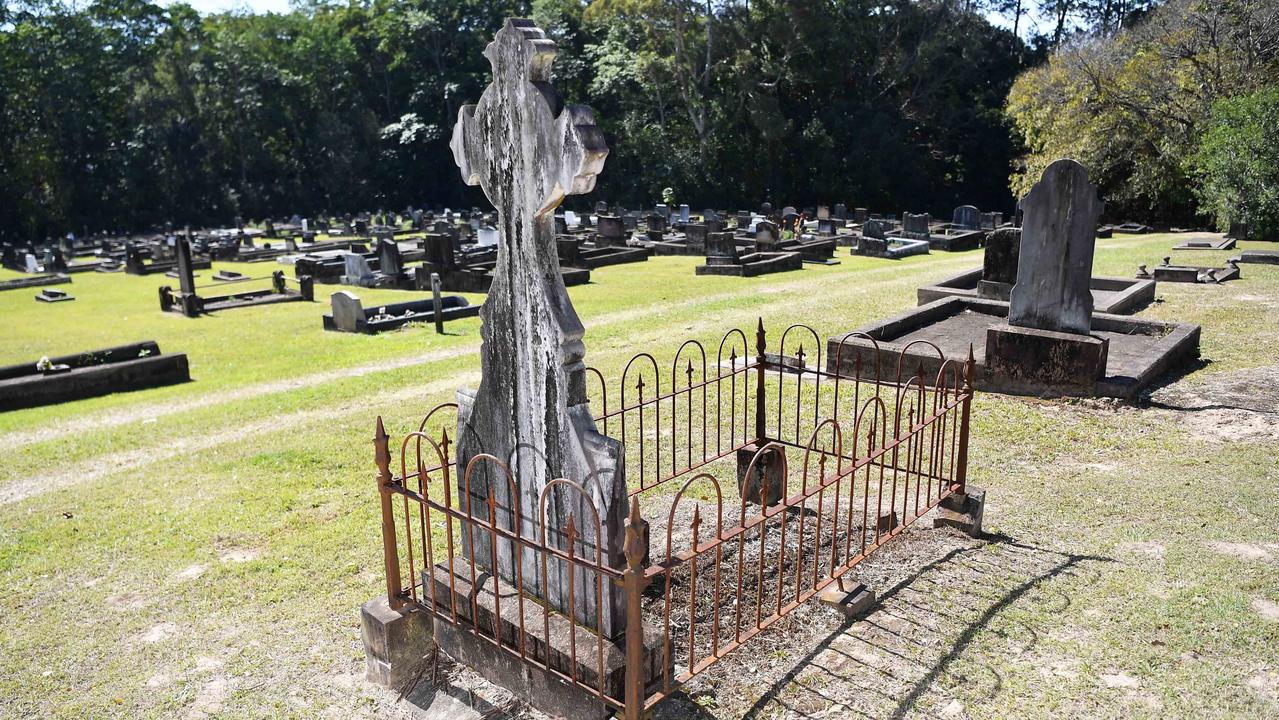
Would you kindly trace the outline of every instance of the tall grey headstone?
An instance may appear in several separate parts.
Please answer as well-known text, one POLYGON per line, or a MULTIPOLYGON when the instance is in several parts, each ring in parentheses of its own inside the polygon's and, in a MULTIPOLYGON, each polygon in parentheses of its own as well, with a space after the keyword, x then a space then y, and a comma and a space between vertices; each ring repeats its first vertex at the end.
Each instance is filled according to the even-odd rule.
POLYGON ((1086 335, 1090 332, 1093 297, 1090 289, 1097 221, 1105 205, 1098 197, 1096 186, 1089 181, 1087 170, 1077 160, 1061 159, 1050 164, 1022 202, 1023 218, 1016 285, 1012 289, 1009 316, 1009 325, 1086 335))
MULTIPOLYGON (((450 145, 465 183, 480 186, 497 211, 500 239, 492 284, 482 309, 481 381, 476 392, 458 392, 458 483, 463 508, 488 521, 488 497, 495 499, 497 525, 512 528, 517 506, 521 517, 518 533, 537 540, 544 524, 547 542, 565 548, 570 516, 577 533, 576 555, 594 559, 599 548, 601 562, 622 568, 627 492, 620 442, 598 433, 586 396, 584 329, 566 291, 560 271, 554 229, 554 211, 568 195, 590 192, 609 152, 589 107, 569 105, 561 109, 550 81, 556 46, 531 21, 511 18, 484 51, 493 68, 493 79, 477 104, 461 107, 450 145), (519 498, 512 498, 507 479, 494 463, 480 459, 466 488, 465 471, 470 462, 484 452, 509 464, 519 498), (548 492, 544 516, 537 503, 543 489, 559 477, 581 484, 586 496, 560 483, 548 492), (593 508, 598 511, 602 533, 596 533, 593 508)), ((595 574, 577 567, 572 585, 563 562, 552 560, 548 581, 543 585, 540 554, 516 548, 511 541, 498 540, 496 569, 491 567, 492 540, 482 532, 471 541, 476 563, 512 583, 517 562, 522 564, 525 590, 540 596, 554 609, 567 613, 571 591, 575 619, 613 639, 624 630, 624 597, 608 579, 602 583, 603 606, 595 600, 595 574)))

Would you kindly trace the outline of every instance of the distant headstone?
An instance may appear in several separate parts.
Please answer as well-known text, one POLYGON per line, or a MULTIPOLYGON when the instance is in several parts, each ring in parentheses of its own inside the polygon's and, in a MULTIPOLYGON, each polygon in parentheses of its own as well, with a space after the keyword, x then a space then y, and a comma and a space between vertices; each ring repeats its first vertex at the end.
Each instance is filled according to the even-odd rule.
POLYGON ((931 217, 928 213, 922 214, 904 213, 902 221, 902 236, 911 239, 928 240, 931 236, 930 229, 931 217))
POLYGON ((342 280, 344 284, 370 287, 376 282, 376 276, 371 269, 367 260, 364 256, 357 253, 345 253, 344 258, 344 267, 345 271, 342 280))
POLYGON ((403 274, 404 270, 401 255, 398 244, 392 239, 382 237, 378 242, 378 255, 380 272, 386 277, 395 278, 403 274))
POLYGON ((842 203, 837 203, 834 208, 834 218, 847 221, 848 217, 848 211, 846 205, 842 203))
POLYGON ((816 220, 829 220, 831 217, 830 207, 823 205, 819 205, 816 209, 816 220))
POLYGON ((1104 207, 1097 194, 1097 188, 1089 180, 1087 171, 1078 161, 1063 159, 1050 164, 1021 204, 1023 217, 1016 284, 1012 290, 1008 320, 1010 325, 1084 335, 1090 332, 1093 298, 1090 288, 1097 221, 1104 207))
POLYGON ((681 223, 688 223, 690 220, 690 207, 686 204, 681 204, 679 207, 679 218, 681 223))
POLYGON ((981 229, 981 218, 980 211, 975 206, 969 205, 964 205, 955 208, 952 218, 952 225, 960 229, 973 230, 977 230, 981 229))
POLYGON ((854 208, 854 213, 853 218, 855 224, 864 224, 868 218, 868 212, 866 208, 854 208))
POLYGON ((359 298, 348 291, 339 291, 331 294, 331 312, 335 329, 346 332, 358 332, 360 324, 365 321, 365 313, 359 298))
POLYGON ((41 271, 40 265, 36 257, 33 253, 28 252, 25 256, 25 269, 27 273, 35 274, 41 271))
POLYGON ((887 233, 891 228, 891 224, 883 220, 871 219, 867 219, 862 224, 862 234, 867 237, 879 239, 885 239, 887 233))

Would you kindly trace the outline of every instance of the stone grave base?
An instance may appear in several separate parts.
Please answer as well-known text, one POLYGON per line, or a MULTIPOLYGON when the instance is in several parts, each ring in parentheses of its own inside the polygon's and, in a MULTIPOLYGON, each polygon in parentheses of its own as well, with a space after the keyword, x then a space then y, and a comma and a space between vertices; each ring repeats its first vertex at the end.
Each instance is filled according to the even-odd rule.
POLYGON ((1174 250, 1229 250, 1235 248, 1236 242, 1235 238, 1215 237, 1204 239, 1188 239, 1177 245, 1172 248, 1174 250))
POLYGON ((915 240, 898 237, 893 237, 881 239, 858 236, 858 239, 850 254, 891 259, 897 259, 913 255, 929 254, 930 246, 929 242, 925 240, 915 240))
POLYGON ((1215 268, 1175 265, 1162 265, 1156 267, 1153 272, 1153 280, 1160 282, 1168 282, 1214 284, 1237 279, 1241 276, 1238 268, 1230 266, 1215 268))
MULTIPOLYGON (((450 614, 455 605, 459 621, 455 624, 437 617, 434 623, 435 639, 441 650, 550 716, 575 719, 606 718, 616 709, 557 675, 574 676, 581 685, 600 690, 600 645, 594 632, 554 612, 549 618, 549 635, 541 605, 527 597, 523 601, 525 654, 530 658, 550 666, 556 673, 526 662, 493 644, 496 601, 492 574, 472 568, 463 558, 452 558, 451 567, 439 563, 431 569, 430 588, 423 587, 424 602, 431 602, 432 592, 440 612, 450 614), (480 587, 471 586, 473 571, 480 587), (473 608, 478 620, 471 620, 473 608)), ((623 698, 626 666, 624 644, 603 640, 603 691, 610 697, 623 698)), ((500 601, 500 633, 506 647, 518 649, 520 604, 514 588, 503 584, 500 601)), ((652 628, 645 628, 645 671, 652 684, 661 683, 661 634, 652 628)))
POLYGON ((985 233, 978 230, 949 230, 942 233, 930 235, 927 240, 931 248, 943 251, 965 251, 978 248, 983 242, 985 238, 985 233))
POLYGON ((75 300, 75 297, 70 295, 64 291, 50 288, 43 290, 35 296, 36 301, 47 303, 55 303, 75 300))
POLYGON ((1092 394, 1096 381, 1105 375, 1109 342, 1107 338, 1006 325, 988 327, 985 351, 985 366, 990 373, 1007 379, 1009 383, 1031 387, 1044 386, 1058 388, 1071 394, 1092 394))
POLYGON ((574 261, 574 265, 590 270, 608 266, 647 261, 651 253, 650 249, 639 247, 605 246, 582 246, 579 250, 577 259, 574 261))
MULTIPOLYGON (((493 279, 491 264, 487 267, 473 268, 459 268, 451 270, 434 270, 439 274, 441 281, 441 290, 447 292, 461 292, 487 294, 493 279)), ((561 275, 566 287, 590 283, 590 269, 566 267, 561 266, 561 275)), ((414 268, 416 290, 431 291, 430 276, 432 269, 427 266, 419 266, 414 268)))
MULTIPOLYGON (((1150 279, 1134 279, 1094 276, 1090 282, 1095 312, 1124 315, 1134 313, 1154 301, 1157 283, 1150 279)), ((943 280, 933 285, 921 287, 917 291, 918 305, 924 305, 947 297, 978 298, 1008 302, 1011 284, 985 282, 981 280, 983 269, 976 268, 943 280)))
POLYGON ((0 368, 0 411, 47 405, 122 392, 163 386, 191 380, 186 354, 163 355, 154 341, 139 343, 49 359, 56 370, 45 374, 37 370, 35 361, 0 368))
MULTIPOLYGON (((1077 384, 1057 385, 1008 376, 987 365, 987 345, 990 328, 1007 327, 1008 304, 979 298, 951 297, 940 299, 885 320, 857 329, 878 341, 879 362, 883 368, 896 368, 900 352, 915 340, 933 342, 950 361, 960 362, 972 348, 976 360, 975 385, 980 390, 1013 394, 1053 396, 1100 396, 1131 399, 1169 370, 1198 356, 1200 329, 1198 325, 1164 322, 1098 313, 1093 315, 1091 336, 1108 342, 1104 373, 1089 390, 1077 384)), ((850 373, 859 350, 865 366, 877 349, 869 340, 848 336, 838 360, 846 367, 834 368, 843 332, 828 339, 828 370, 850 373)), ((942 364, 935 350, 922 342, 907 349, 903 373, 922 366, 927 380, 932 383, 942 364)))
MULTIPOLYGON (((332 313, 323 315, 323 330, 371 334, 396 329, 410 323, 430 323, 435 321, 434 301, 430 298, 364 308, 358 298, 344 291, 332 294, 331 301, 332 313)), ((441 314, 444 321, 468 317, 478 316, 481 305, 472 306, 465 298, 455 295, 441 297, 441 314)))
POLYGON ((747 277, 801 269, 804 259, 799 252, 755 252, 739 256, 739 263, 711 264, 709 257, 707 264, 695 267, 696 275, 723 275, 747 277))
POLYGON ((1269 250, 1244 250, 1239 257, 1235 258, 1235 262, 1241 263, 1264 264, 1279 265, 1279 251, 1269 250))
POLYGON ((68 283, 73 281, 67 274, 61 273, 38 276, 17 278, 9 280, 0 281, 0 291, 44 286, 68 283))

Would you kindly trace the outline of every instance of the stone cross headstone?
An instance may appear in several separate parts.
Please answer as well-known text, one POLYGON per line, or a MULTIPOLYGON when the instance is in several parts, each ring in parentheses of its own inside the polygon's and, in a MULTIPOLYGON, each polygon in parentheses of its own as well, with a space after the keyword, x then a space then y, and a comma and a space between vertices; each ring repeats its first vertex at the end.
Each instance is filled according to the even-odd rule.
POLYGON ((980 211, 975 206, 969 205, 963 205, 954 209, 952 220, 952 225, 962 229, 971 230, 979 230, 981 227, 981 218, 980 211))
POLYGON ((1012 290, 1008 320, 1010 325, 1077 334, 1089 334, 1094 298, 1090 289, 1097 221, 1104 207, 1097 194, 1097 187, 1089 181, 1087 170, 1078 161, 1063 159, 1050 164, 1022 202, 1023 220, 1016 283, 1012 290))
MULTIPOLYGON (((495 499, 497 525, 512 528, 518 507, 521 534, 535 540, 544 529, 547 542, 566 549, 571 518, 577 539, 575 553, 613 566, 623 567, 624 524, 628 498, 620 443, 598 433, 586 395, 583 328, 565 289, 556 252, 554 212, 567 195, 590 192, 609 152, 589 107, 559 104, 550 81, 556 46, 530 20, 510 19, 484 51, 494 73, 478 104, 461 107, 450 144, 465 183, 480 186, 498 213, 500 238, 491 287, 482 308, 481 380, 477 391, 458 391, 458 494, 464 509, 487 521, 489 496, 495 499), (477 462, 467 488, 464 469, 481 452, 498 457, 510 467, 518 497, 512 497, 509 482, 494 462, 477 462), (585 496, 563 483, 550 488, 544 516, 537 501, 543 490, 556 478, 567 478, 584 488, 585 496), (596 532, 596 511, 603 531, 596 532)), ((564 563, 553 559, 547 582, 542 581, 541 554, 520 550, 510 541, 498 540, 496 569, 491 566, 491 536, 478 532, 471 547, 476 563, 512 583, 520 562, 525 590, 543 598, 551 608, 568 614, 570 592, 575 619, 614 639, 625 626, 623 594, 613 582, 603 581, 602 604, 596 601, 595 574, 578 567, 572 584, 564 563)))

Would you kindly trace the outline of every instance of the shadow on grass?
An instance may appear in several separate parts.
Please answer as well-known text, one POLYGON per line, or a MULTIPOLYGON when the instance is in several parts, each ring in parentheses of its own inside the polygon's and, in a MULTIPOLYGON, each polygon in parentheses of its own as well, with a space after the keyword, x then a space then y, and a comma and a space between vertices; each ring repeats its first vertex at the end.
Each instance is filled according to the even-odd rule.
POLYGON ((1058 576, 1074 576, 1093 562, 1114 562, 1107 557, 1066 553, 1020 544, 1010 536, 987 536, 983 545, 954 549, 921 567, 879 595, 876 604, 864 615, 846 620, 769 687, 743 717, 762 718, 779 709, 789 717, 814 717, 838 706, 842 717, 903 718, 943 679, 952 684, 976 685, 983 696, 994 697, 1003 685, 999 670, 979 661, 977 673, 972 670, 973 658, 966 663, 961 677, 950 676, 951 669, 980 634, 995 633, 1027 650, 1039 641, 1036 627, 1001 616, 1006 609, 1030 595, 1039 603, 1053 603, 1043 610, 1056 615, 1071 606, 1070 596, 1049 586, 1058 576))

